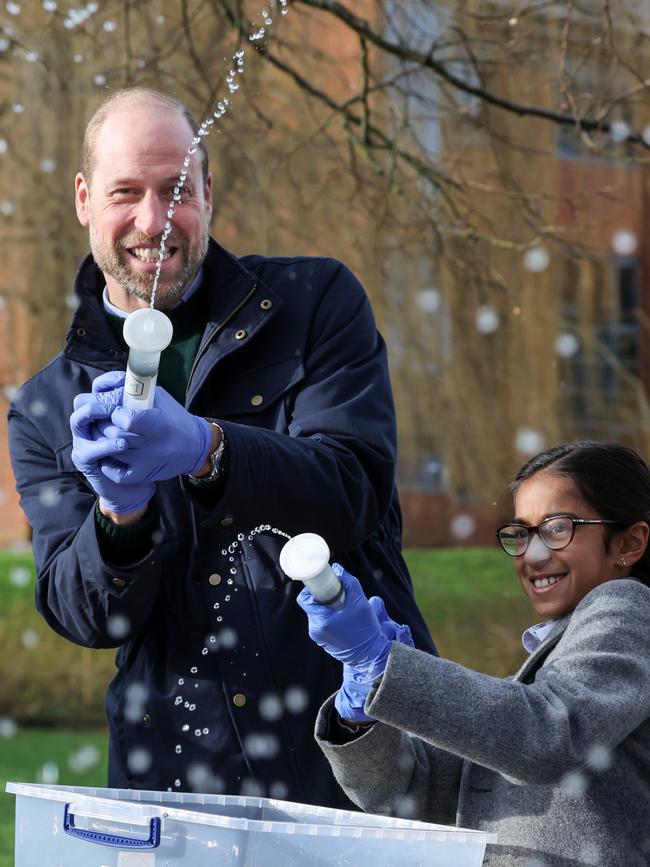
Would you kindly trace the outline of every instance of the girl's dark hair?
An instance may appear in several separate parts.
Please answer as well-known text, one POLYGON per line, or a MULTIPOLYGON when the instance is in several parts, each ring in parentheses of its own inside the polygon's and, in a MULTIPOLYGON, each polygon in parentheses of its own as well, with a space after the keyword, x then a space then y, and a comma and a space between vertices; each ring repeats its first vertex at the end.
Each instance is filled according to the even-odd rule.
MULTIPOLYGON (((650 469, 644 460, 633 450, 621 445, 584 441, 579 441, 551 447, 530 459, 518 472, 510 488, 514 496, 524 482, 541 470, 549 470, 555 474, 570 478, 578 488, 584 501, 604 519, 616 521, 624 525, 630 525, 638 521, 650 522, 650 469)), ((633 567, 634 576, 650 586, 650 545, 648 545, 642 557, 633 567)), ((606 545, 618 530, 614 526, 606 537, 606 545)))

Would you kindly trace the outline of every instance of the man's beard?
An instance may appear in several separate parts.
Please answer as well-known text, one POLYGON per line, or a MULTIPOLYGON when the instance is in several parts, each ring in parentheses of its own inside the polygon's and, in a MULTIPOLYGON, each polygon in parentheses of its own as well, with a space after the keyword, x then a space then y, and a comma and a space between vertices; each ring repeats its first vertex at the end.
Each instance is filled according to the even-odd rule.
MULTIPOLYGON (((104 274, 116 280, 128 295, 150 303, 154 280, 154 271, 149 274, 139 273, 130 269, 123 259, 130 256, 126 248, 143 247, 160 247, 160 237, 152 238, 134 232, 128 233, 117 241, 112 243, 101 237, 91 221, 89 228, 89 236, 91 252, 97 266, 104 274)), ((176 247, 181 255, 182 261, 179 269, 168 275, 161 272, 156 291, 156 308, 170 309, 188 286, 200 267, 208 249, 209 233, 209 215, 206 215, 203 234, 199 240, 192 245, 185 238, 174 233, 165 242, 167 248, 176 247)))

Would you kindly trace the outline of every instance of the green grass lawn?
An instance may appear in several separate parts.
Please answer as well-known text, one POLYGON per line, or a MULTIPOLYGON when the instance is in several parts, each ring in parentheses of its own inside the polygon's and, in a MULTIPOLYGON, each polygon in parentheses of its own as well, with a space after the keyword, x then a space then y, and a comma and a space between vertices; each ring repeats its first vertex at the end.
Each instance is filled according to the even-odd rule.
POLYGON ((17 602, 23 602, 27 597, 32 598, 34 582, 34 567, 31 552, 16 553, 8 550, 0 550, 0 612, 4 612, 8 605, 17 602))
POLYGON ((413 580, 416 598, 441 655, 479 671, 499 676, 506 676, 515 672, 525 657, 520 635, 526 627, 537 620, 515 576, 512 560, 497 549, 477 548, 457 549, 427 549, 406 551, 406 558, 413 580))
MULTIPOLYGON (((96 651, 80 648, 56 635, 34 610, 34 571, 31 555, 0 551, 0 678, 0 867, 13 863, 14 797, 4 793, 4 782, 55 782, 42 776, 57 769, 59 784, 101 786, 106 784, 106 738, 103 728, 103 694, 114 672, 113 651, 96 651), (83 748, 99 750, 97 762, 84 771, 75 770, 75 758, 83 748), (18 723, 15 735, 6 737, 8 721, 18 723)), ((471 549, 412 550, 405 553, 413 579, 416 598, 442 655, 480 671, 500 676, 513 673, 525 656, 520 641, 521 631, 537 618, 532 614, 515 577, 512 562, 496 549, 471 549)))

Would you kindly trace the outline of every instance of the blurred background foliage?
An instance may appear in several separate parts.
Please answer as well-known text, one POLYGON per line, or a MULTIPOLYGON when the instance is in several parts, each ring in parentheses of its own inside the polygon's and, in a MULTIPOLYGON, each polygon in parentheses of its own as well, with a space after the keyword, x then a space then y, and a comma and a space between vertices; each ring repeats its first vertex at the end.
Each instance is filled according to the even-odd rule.
MULTIPOLYGON (((650 123, 650 8, 645 0, 550 0, 544 3, 489 0, 290 0, 283 16, 280 3, 236 0, 104 0, 74 9, 46 0, 40 3, 7 2, 0 11, 0 297, 6 348, 0 369, 6 396, 62 346, 73 303, 71 279, 87 244, 72 207, 72 188, 84 123, 102 98, 117 88, 134 84, 156 87, 183 99, 200 119, 210 115, 219 99, 230 95, 231 109, 207 139, 217 189, 213 234, 236 253, 331 254, 349 263, 367 288, 389 350, 399 421, 401 486, 408 543, 482 542, 507 509, 504 483, 524 459, 547 443, 578 437, 623 441, 648 455, 650 269, 648 262, 650 123), (245 81, 239 93, 228 95, 226 77, 238 47, 245 48, 245 81), (474 518, 461 537, 450 525, 459 507, 474 518)), ((4 498, 14 508, 8 475, 4 498)))

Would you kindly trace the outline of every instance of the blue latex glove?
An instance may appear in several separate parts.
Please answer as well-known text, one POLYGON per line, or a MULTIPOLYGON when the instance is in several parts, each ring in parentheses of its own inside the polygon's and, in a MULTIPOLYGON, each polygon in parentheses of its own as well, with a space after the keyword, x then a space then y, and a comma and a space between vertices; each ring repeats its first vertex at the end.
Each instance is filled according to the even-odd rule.
POLYGON ((331 567, 345 588, 345 601, 343 607, 338 609, 322 605, 315 601, 308 589, 304 588, 297 597, 297 602, 308 616, 310 637, 334 658, 352 667, 362 676, 371 679, 383 673, 390 649, 390 641, 385 635, 376 614, 365 595, 358 580, 347 572, 337 563, 331 567))
MULTIPOLYGON (((373 718, 368 716, 364 710, 365 703, 375 678, 368 678, 360 674, 348 665, 344 665, 342 685, 335 698, 335 706, 340 717, 344 720, 359 722, 372 722, 373 718)), ((377 596, 372 596, 369 602, 379 621, 382 630, 388 641, 395 641, 413 647, 415 646, 408 625, 399 625, 388 616, 382 599, 377 596)))
POLYGON ((111 414, 112 426, 104 430, 107 436, 124 438, 129 447, 119 455, 119 459, 108 458, 102 462, 102 473, 112 481, 119 484, 161 481, 197 471, 204 465, 210 452, 213 434, 211 425, 203 418, 190 413, 160 386, 155 387, 154 407, 143 410, 131 410, 121 406, 121 394, 125 373, 116 371, 99 376, 93 383, 93 391, 105 394, 107 399, 117 403, 111 414))
POLYGON ((76 396, 73 404, 74 410, 70 417, 70 425, 73 437, 72 460, 76 467, 84 475, 104 506, 112 512, 126 514, 144 508, 155 493, 155 486, 150 483, 134 485, 120 485, 108 479, 101 470, 101 462, 125 451, 127 444, 123 437, 108 437, 103 435, 100 426, 110 421, 110 414, 114 407, 112 400, 105 401, 102 396, 85 393, 76 396))

